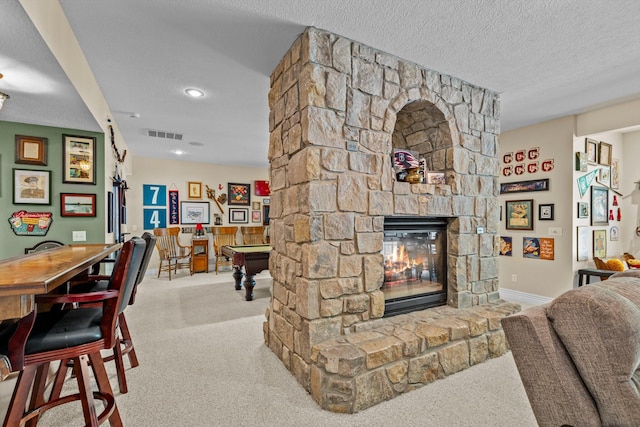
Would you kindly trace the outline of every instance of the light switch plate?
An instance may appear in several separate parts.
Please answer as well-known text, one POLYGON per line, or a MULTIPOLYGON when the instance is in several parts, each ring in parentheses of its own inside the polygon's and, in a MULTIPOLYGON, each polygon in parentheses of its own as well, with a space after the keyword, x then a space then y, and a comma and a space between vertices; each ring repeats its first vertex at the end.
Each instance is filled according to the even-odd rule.
POLYGON ((82 241, 86 241, 86 231, 73 231, 72 234, 72 240, 75 242, 82 241))
POLYGON ((562 228, 560 227, 549 227, 548 230, 548 234, 552 236, 562 236, 563 232, 562 228))
POLYGON ((358 142, 356 141, 347 141, 347 150, 349 151, 353 151, 357 152, 358 150, 358 142))

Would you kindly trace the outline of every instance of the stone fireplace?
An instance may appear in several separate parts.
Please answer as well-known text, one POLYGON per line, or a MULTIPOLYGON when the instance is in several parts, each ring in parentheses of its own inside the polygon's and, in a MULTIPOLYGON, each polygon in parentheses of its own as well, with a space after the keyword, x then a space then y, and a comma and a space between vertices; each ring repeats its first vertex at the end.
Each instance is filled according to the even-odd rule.
POLYGON ((499 103, 495 93, 319 29, 307 28, 292 46, 271 75, 270 106, 271 251, 270 270, 273 280, 273 293, 264 328, 265 342, 322 407, 337 412, 356 412, 507 351, 499 319, 520 309, 499 299, 497 271, 499 207, 498 202, 498 163, 499 103), (385 318, 383 235, 386 217, 444 218, 446 222, 446 305, 385 318), (393 149, 413 149, 425 158, 428 170, 445 173, 444 184, 412 184, 395 180, 391 158, 393 149))

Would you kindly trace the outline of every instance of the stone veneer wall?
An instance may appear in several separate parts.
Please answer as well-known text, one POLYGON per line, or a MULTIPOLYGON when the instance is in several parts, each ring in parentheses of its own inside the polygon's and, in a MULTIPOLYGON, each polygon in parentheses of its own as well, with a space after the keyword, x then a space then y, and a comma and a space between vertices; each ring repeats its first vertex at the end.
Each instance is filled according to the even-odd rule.
POLYGON ((311 391, 311 371, 315 364, 314 353, 326 340, 383 326, 384 309, 382 244, 384 216, 448 216, 448 305, 457 309, 493 303, 499 299, 497 272, 499 206, 497 142, 499 109, 497 94, 322 30, 307 27, 272 73, 269 96, 270 118, 271 251, 270 270, 273 280, 273 294, 264 327, 265 341, 305 388, 311 391), (428 159, 429 167, 446 173, 446 185, 409 184, 395 181, 390 158, 394 144, 420 150, 428 159), (484 227, 485 234, 475 234, 478 226, 484 227))

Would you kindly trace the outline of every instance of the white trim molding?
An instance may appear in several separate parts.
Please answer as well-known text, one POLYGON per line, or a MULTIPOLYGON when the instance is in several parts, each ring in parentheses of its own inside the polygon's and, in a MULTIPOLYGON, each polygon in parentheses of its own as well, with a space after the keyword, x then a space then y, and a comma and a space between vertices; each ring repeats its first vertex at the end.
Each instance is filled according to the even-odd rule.
POLYGON ((505 288, 500 288, 500 297, 508 301, 519 302, 528 304, 533 305, 539 305, 546 304, 552 301, 553 298, 546 297, 538 295, 526 293, 519 291, 509 289, 505 288))

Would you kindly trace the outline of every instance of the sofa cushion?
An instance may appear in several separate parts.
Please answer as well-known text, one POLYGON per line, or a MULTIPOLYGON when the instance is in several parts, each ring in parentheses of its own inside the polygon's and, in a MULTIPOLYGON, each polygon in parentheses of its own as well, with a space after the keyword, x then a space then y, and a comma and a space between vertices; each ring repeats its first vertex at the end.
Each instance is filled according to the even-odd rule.
POLYGON ((501 322, 529 400, 539 426, 556 426, 567 425, 584 427, 601 426, 599 415, 596 405, 559 338, 548 319, 546 306, 535 306, 503 318, 501 322))
POLYGON ((620 272, 614 273, 614 274, 610 276, 610 278, 623 277, 632 277, 639 278, 640 280, 640 269, 637 269, 633 268, 635 269, 630 269, 620 272))
POLYGON ((638 426, 640 419, 640 279, 629 277, 619 277, 568 291, 550 303, 547 313, 555 331, 560 337, 597 405, 603 425, 628 426, 638 426))

